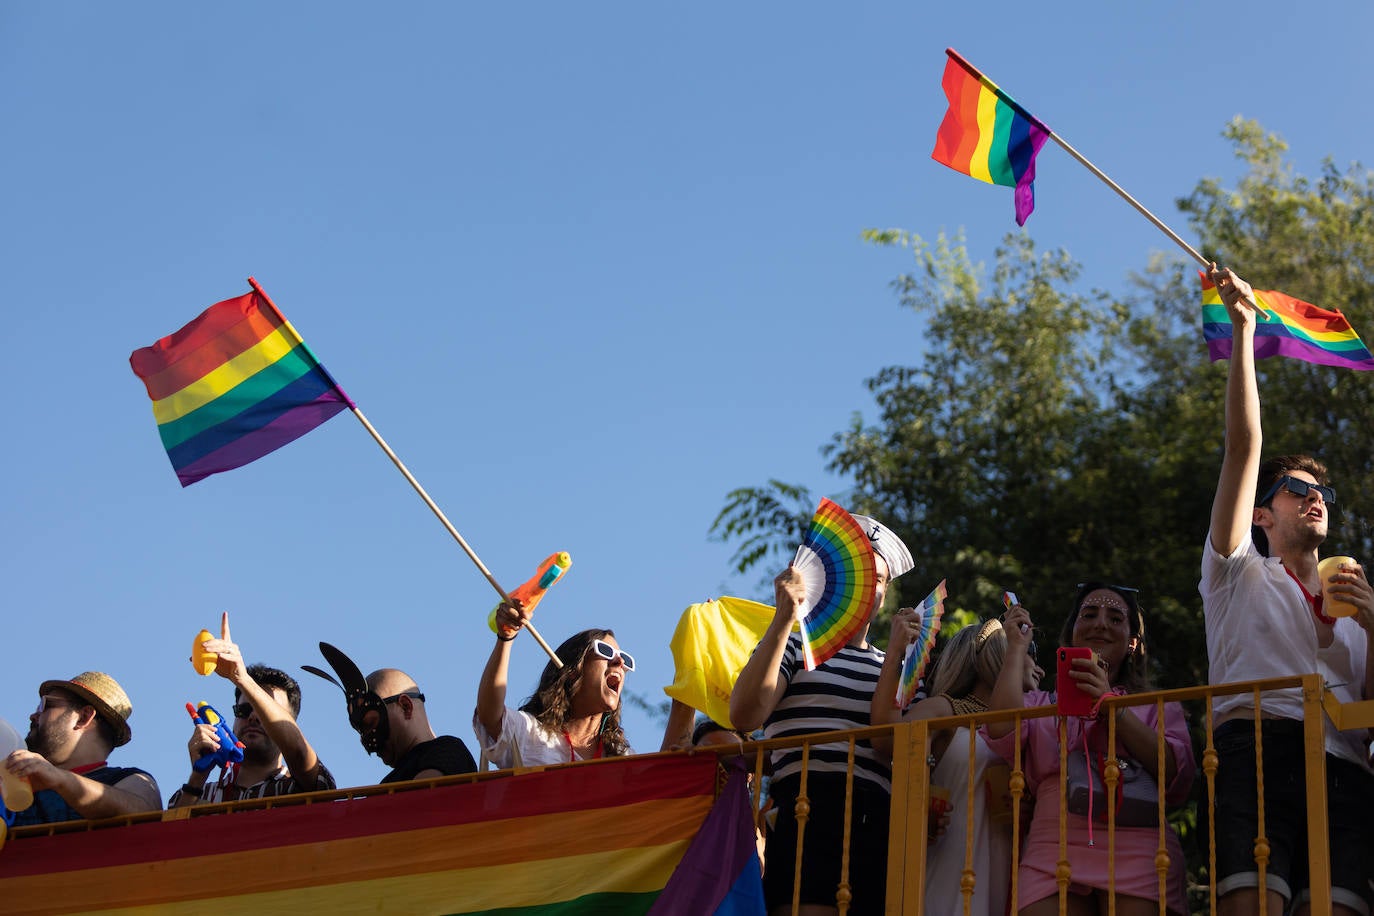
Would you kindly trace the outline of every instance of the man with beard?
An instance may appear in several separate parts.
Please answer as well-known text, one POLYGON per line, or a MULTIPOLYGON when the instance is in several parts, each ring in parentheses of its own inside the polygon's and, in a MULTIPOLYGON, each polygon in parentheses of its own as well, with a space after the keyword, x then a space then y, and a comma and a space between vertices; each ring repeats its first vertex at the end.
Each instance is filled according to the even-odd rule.
POLYGON ((28 749, 13 751, 3 763, 12 773, 28 780, 34 791, 34 803, 15 817, 14 827, 73 820, 102 818, 161 809, 161 797, 154 778, 142 769, 109 766, 106 760, 111 750, 130 742, 132 706, 127 694, 111 676, 91 670, 66 681, 50 680, 40 685, 38 709, 29 717, 31 725, 26 741, 28 749))
POLYGON ((232 731, 243 745, 243 762, 223 767, 218 781, 207 782, 209 770, 195 771, 193 763, 218 750, 221 742, 212 725, 198 724, 187 746, 193 767, 188 781, 169 799, 169 807, 183 807, 195 804, 241 800, 334 789, 335 781, 297 725, 302 691, 295 679, 281 670, 258 664, 245 666, 240 649, 231 639, 227 612, 222 617, 222 638, 206 640, 202 648, 216 656, 215 672, 235 684, 232 731))
POLYGON ((380 731, 386 736, 377 752, 384 763, 394 768, 381 782, 387 783, 475 772, 476 764, 470 752, 462 740, 454 736, 437 736, 428 720, 424 695, 411 677, 398 669, 385 668, 375 671, 367 677, 367 687, 380 698, 387 711, 387 728, 380 731))

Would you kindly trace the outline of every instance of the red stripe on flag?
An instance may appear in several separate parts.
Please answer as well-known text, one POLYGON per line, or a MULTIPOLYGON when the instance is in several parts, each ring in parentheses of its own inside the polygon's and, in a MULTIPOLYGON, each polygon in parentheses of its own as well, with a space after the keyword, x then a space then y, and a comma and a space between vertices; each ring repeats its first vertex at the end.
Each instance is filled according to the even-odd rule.
POLYGON ((155 401, 174 393, 260 341, 283 323, 273 310, 265 307, 255 292, 242 296, 216 303, 181 329, 150 346, 134 351, 130 358, 131 368, 144 381, 151 399, 155 401))
POLYGON ((950 106, 937 133, 937 142, 932 158, 966 174, 970 174, 970 163, 980 136, 977 117, 978 101, 982 87, 977 78, 968 73, 958 62, 951 58, 947 62, 942 84, 950 106))

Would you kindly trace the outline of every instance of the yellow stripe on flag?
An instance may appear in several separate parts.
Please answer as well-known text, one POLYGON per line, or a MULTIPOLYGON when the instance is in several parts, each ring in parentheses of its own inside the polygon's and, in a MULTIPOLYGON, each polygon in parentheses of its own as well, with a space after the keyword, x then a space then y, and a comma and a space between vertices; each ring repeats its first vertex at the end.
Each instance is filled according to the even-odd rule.
POLYGON ((290 352, 301 341, 289 324, 283 324, 257 344, 213 370, 198 380, 167 397, 152 403, 156 421, 160 425, 176 420, 214 400, 276 362, 290 352))
POLYGON ((687 849, 690 839, 660 846, 566 856, 501 866, 474 865, 468 868, 421 874, 391 876, 319 886, 254 893, 241 893, 243 873, 205 873, 216 887, 201 898, 109 909, 112 888, 89 887, 83 908, 73 909, 69 903, 54 905, 68 895, 45 898, 49 907, 21 910, 26 913, 100 913, 106 916, 142 916, 153 913, 192 916, 260 916, 265 913, 377 913, 381 914, 458 913, 555 903, 594 893, 651 893, 662 889, 687 849))
POLYGON ((988 162, 992 141, 994 137, 998 97, 985 87, 980 85, 979 90, 977 115, 979 132, 978 141, 969 163, 969 175, 988 183, 993 183, 992 176, 988 167, 988 162))

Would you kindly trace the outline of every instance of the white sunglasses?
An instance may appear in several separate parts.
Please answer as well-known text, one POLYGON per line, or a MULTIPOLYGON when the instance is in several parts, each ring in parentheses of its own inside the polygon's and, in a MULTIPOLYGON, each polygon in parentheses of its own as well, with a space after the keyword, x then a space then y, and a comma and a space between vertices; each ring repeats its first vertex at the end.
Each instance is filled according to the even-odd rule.
POLYGON ((615 647, 600 639, 594 639, 590 647, 592 652, 599 657, 612 662, 618 657, 626 671, 635 671, 635 663, 633 657, 628 653, 615 647))

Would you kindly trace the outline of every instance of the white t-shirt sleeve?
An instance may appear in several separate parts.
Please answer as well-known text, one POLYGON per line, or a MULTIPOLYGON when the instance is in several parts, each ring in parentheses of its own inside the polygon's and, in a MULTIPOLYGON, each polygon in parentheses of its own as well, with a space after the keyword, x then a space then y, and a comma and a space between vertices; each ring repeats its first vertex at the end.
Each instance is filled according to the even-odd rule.
POLYGON ((514 757, 512 750, 518 740, 520 734, 528 729, 522 713, 505 706, 502 716, 500 738, 494 738, 488 733, 475 711, 473 718, 473 728, 482 756, 499 769, 512 768, 514 757))

